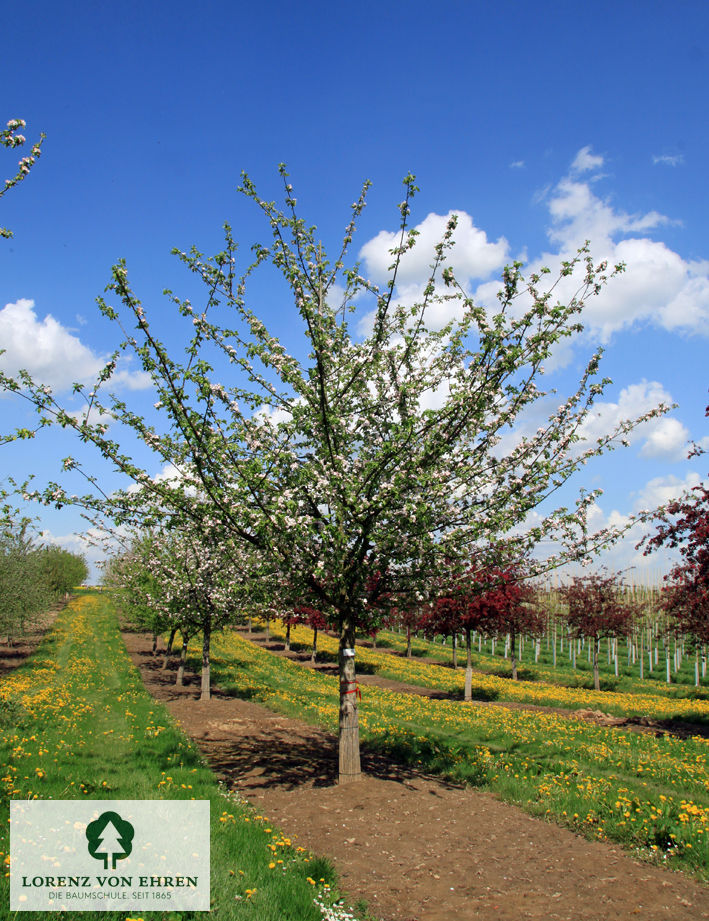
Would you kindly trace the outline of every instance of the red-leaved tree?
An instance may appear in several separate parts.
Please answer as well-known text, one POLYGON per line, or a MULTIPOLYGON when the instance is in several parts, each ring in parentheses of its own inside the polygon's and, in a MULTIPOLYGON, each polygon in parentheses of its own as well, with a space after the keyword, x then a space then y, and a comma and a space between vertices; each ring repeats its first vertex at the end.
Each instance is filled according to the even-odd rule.
POLYGON ((290 630, 290 624, 299 624, 310 627, 313 632, 313 639, 311 657, 313 664, 316 660, 317 652, 317 643, 318 631, 327 628, 327 618, 321 611, 311 606, 304 604, 299 604, 294 607, 291 615, 283 621, 287 624, 287 648, 289 648, 290 630))
MULTIPOLYGON (((696 487, 668 506, 660 518, 657 533, 645 541, 647 555, 663 546, 678 550, 682 558, 680 563, 676 564, 666 578, 667 587, 663 593, 663 606, 681 632, 689 635, 695 643, 702 644, 709 642, 709 485, 705 483, 696 487)), ((703 453, 703 449, 695 447, 690 456, 703 453)), ((709 405, 705 413, 709 418, 709 405)))
POLYGON ((412 633, 424 628, 427 621, 428 613, 424 608, 421 603, 411 599, 406 600, 402 599, 391 611, 388 618, 389 623, 405 628, 407 641, 406 652, 406 657, 410 658, 412 654, 412 633))
POLYGON ((578 639, 583 637, 592 642, 594 688, 600 691, 600 681, 598 659, 598 646, 601 639, 607 637, 618 637, 628 633, 631 629, 638 612, 636 603, 625 594, 620 574, 595 573, 580 577, 574 577, 570 584, 560 587, 560 595, 568 607, 567 620, 572 636, 578 639))
MULTIPOLYGON (((452 663, 454 668, 458 667, 457 657, 458 647, 458 637, 464 630, 461 617, 461 606, 458 599, 451 596, 444 596, 436 599, 427 609, 421 622, 421 626, 426 636, 431 639, 438 635, 446 637, 452 637, 452 663)), ((410 656, 410 640, 406 654, 410 656)))
POLYGON ((469 579, 445 592, 441 592, 433 604, 428 629, 449 634, 464 633, 466 645, 466 668, 464 700, 472 700, 472 655, 471 638, 474 630, 488 636, 509 633, 512 671, 513 680, 517 680, 516 640, 520 633, 536 635, 544 629, 545 616, 535 603, 535 590, 525 579, 525 573, 521 567, 489 567, 470 574, 469 579))
POLYGON ((525 572, 519 568, 510 568, 503 570, 493 570, 485 575, 483 584, 488 585, 481 598, 485 607, 485 620, 489 632, 494 627, 494 632, 510 634, 510 657, 513 680, 518 680, 517 661, 517 639, 521 634, 536 637, 543 633, 546 625, 546 614, 538 603, 536 589, 525 578, 525 572))

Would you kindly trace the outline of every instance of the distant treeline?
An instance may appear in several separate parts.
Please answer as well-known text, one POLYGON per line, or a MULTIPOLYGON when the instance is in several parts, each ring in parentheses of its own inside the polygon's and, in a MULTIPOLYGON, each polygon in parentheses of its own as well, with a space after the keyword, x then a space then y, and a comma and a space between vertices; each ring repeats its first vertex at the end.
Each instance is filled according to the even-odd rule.
POLYGON ((6 636, 8 643, 12 643, 14 637, 23 634, 34 621, 56 601, 67 595, 87 578, 88 570, 83 557, 56 546, 39 544, 29 535, 27 523, 19 525, 7 524, 0 529, 0 635, 6 636))

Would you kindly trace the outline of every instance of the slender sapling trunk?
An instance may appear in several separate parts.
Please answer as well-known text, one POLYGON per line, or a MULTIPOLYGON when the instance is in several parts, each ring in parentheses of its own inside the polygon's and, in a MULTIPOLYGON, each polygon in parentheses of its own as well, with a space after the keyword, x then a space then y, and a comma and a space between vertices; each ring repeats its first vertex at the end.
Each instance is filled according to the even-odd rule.
POLYGON ((211 633, 211 618, 206 618, 204 622, 203 631, 202 660, 201 683, 201 691, 200 700, 209 700, 211 696, 210 673, 210 655, 211 633))
POLYGON ((169 660, 173 649, 173 645, 174 641, 177 631, 177 627, 173 627, 170 633, 167 646, 164 655, 162 666, 162 670, 166 670, 168 666, 169 660))
POLYGON ((471 630, 467 627, 465 631, 466 649, 466 665, 464 693, 464 701, 472 701, 472 666, 471 643, 471 630))
POLYGON ((598 643, 594 637, 593 646, 593 667, 594 687, 596 691, 600 691, 599 657, 598 652, 598 643))
POLYGON ((183 632, 182 639, 182 645, 179 664, 176 679, 176 686, 183 686, 188 644, 190 638, 183 632))

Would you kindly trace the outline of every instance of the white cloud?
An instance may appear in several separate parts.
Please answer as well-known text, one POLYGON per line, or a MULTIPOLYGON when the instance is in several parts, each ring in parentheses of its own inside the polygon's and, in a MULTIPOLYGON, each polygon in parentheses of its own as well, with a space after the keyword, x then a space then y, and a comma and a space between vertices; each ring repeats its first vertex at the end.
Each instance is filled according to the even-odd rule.
MULTIPOLYGON (((709 261, 687 261, 663 242, 647 236, 667 225, 680 223, 654 210, 644 213, 630 213, 616 207, 612 201, 597 194, 592 184, 600 178, 597 170, 604 166, 604 158, 587 146, 577 152, 568 174, 537 197, 546 203, 551 221, 547 234, 554 248, 533 261, 526 269, 528 275, 547 265, 551 270, 551 280, 556 279, 562 260, 569 260, 588 239, 596 263, 606 260, 610 269, 624 262, 626 271, 610 281, 598 296, 587 299, 582 317, 589 337, 606 344, 614 333, 643 323, 675 332, 709 334, 709 261)), ((490 242, 484 230, 476 227, 470 214, 460 210, 455 247, 447 254, 459 280, 467 288, 475 286, 474 295, 477 303, 493 305, 501 283, 489 277, 511 259, 509 245, 505 237, 490 242)), ((402 304, 412 304, 421 298, 434 256, 434 246, 442 238, 449 215, 430 214, 416 227, 420 234, 416 247, 402 257, 396 296, 402 304)), ((383 281, 392 262, 391 249, 400 243, 397 233, 383 231, 363 246, 360 255, 374 281, 383 281)), ((452 302, 434 307, 429 318, 431 325, 441 325, 453 317, 460 306, 452 302)), ((581 280, 579 272, 575 277, 562 279, 554 293, 563 302, 575 294, 581 280)), ((566 343, 548 366, 561 367, 571 359, 573 347, 566 343)), ((364 332, 368 330, 366 317, 359 328, 364 332)), ((515 308, 523 309, 521 298, 515 308)))
POLYGON ((642 215, 634 215, 615 210, 610 201, 599 198, 593 191, 588 183, 571 177, 565 177, 554 187, 548 206, 553 223, 548 233, 551 240, 561 246, 563 252, 575 249, 587 239, 591 240, 595 248, 610 243, 617 234, 639 233, 647 231, 672 222, 669 218, 655 211, 642 215))
POLYGON ((131 356, 124 357, 120 362, 127 366, 122 368, 119 366, 110 379, 111 384, 129 390, 142 390, 150 388, 153 384, 150 374, 144 371, 134 371, 130 370, 131 356))
POLYGON ((673 167, 680 165, 684 163, 684 156, 680 154, 676 155, 659 155, 651 157, 654 165, 667 165, 673 167))
MULTIPOLYGON (((495 242, 489 241, 485 232, 475 226, 472 217, 464 211, 451 212, 446 215, 430 214, 415 228, 418 233, 415 246, 402 256, 397 276, 396 302, 408 306, 422 302, 426 285, 435 259, 435 248, 442 240, 451 217, 457 214, 458 222, 453 236, 454 246, 446 251, 445 265, 453 268, 457 280, 467 291, 471 281, 488 278, 493 272, 498 272, 509 260, 509 244, 503 236, 495 242)), ((359 254, 365 265, 365 272, 375 283, 383 283, 390 275, 388 269, 393 263, 392 249, 399 245, 400 236, 397 232, 382 231, 365 244, 359 254)), ((430 328, 440 328, 460 312, 460 301, 456 298, 446 301, 433 301, 428 308, 427 322, 430 328)), ((359 327, 360 333, 367 334, 371 331, 373 312, 360 317, 359 327)), ((442 289, 438 293, 450 295, 450 289, 442 289)))
MULTIPOLYGON (((651 520, 646 523, 638 523, 621 540, 613 549, 599 558, 599 564, 618 570, 630 570, 628 579, 651 584, 660 585, 662 578, 680 558, 677 551, 664 547, 648 555, 644 555, 644 548, 637 549, 637 545, 646 537, 656 532, 656 523, 651 520)), ((700 484, 701 479, 697 473, 690 472, 682 479, 673 475, 654 478, 648 481, 640 491, 632 495, 634 512, 651 511, 680 497, 690 489, 700 484)))
MULTIPOLYGON (((509 244, 503 236, 495 242, 488 241, 486 233, 474 225, 472 217, 464 211, 452 211, 445 215, 431 213, 417 226, 418 236, 414 248, 402 256, 397 282, 402 286, 424 284, 430 273, 430 267, 435 257, 434 248, 443 238, 447 225, 453 214, 458 214, 458 223, 453 236, 455 246, 446 252, 447 262, 454 270, 461 284, 473 279, 483 279, 502 267, 508 259, 509 244)), ((367 274, 376 281, 381 281, 388 277, 388 268, 393 261, 390 251, 399 244, 399 236, 397 232, 382 231, 364 245, 359 254, 366 264, 367 274)))
MULTIPOLYGON (((0 345, 5 351, 0 358, 0 366, 7 374, 15 374, 21 369, 27 370, 37 383, 46 384, 58 391, 70 388, 73 382, 93 383, 106 362, 106 358, 95 353, 50 314, 40 320, 35 310, 35 302, 29 299, 19 299, 0 310, 0 345)), ((117 371, 111 382, 130 389, 143 389, 151 384, 149 375, 143 372, 131 372, 127 367, 117 371)))
POLYGON ((600 155, 592 154, 590 144, 579 150, 571 166, 572 171, 578 173, 596 169, 602 167, 605 159, 600 155))
POLYGON ((510 163, 508 168, 515 169, 520 169, 524 168, 526 164, 524 160, 518 160, 510 163))
POLYGON ((94 407, 90 408, 87 404, 78 409, 69 411, 67 414, 76 420, 80 424, 87 422, 92 425, 101 424, 105 425, 108 429, 116 420, 114 414, 109 411, 99 411, 94 407))
MULTIPOLYGON (((639 214, 631 214, 615 207, 611 200, 602 198, 590 187, 596 176, 580 177, 580 172, 587 172, 603 165, 603 158, 592 154, 590 148, 583 148, 576 156, 569 173, 544 195, 551 219, 548 235, 556 249, 542 255, 527 268, 530 273, 545 265, 551 269, 553 279, 562 259, 569 259, 586 240, 591 240, 591 250, 595 261, 607 260, 609 268, 624 262, 626 271, 611 281, 598 296, 589 299, 584 307, 583 320, 590 334, 606 343, 615 331, 638 324, 651 324, 667 330, 692 332, 706 335, 709 330, 709 266, 706 261, 688 262, 661 241, 650 239, 647 234, 669 224, 679 223, 656 211, 639 214)), ((576 279, 563 279, 556 292, 562 301, 574 292, 580 281, 576 279)))
POLYGON ((642 456, 652 458, 663 458, 667 460, 680 460, 686 458, 688 450, 689 430, 677 419, 665 417, 650 423, 651 429, 640 452, 642 456))
POLYGON ((55 389, 70 387, 73 381, 92 381, 104 365, 103 361, 49 314, 41 321, 34 310, 34 300, 21 299, 6 305, 0 312, 0 341, 6 350, 0 359, 0 364, 7 373, 15 373, 21 369, 27 370, 37 382, 48 384, 55 389))
POLYGON ((701 484, 701 477, 695 472, 688 472, 683 480, 674 475, 659 477, 649 480, 643 488, 633 496, 633 506, 635 511, 650 510, 666 504, 678 498, 689 490, 701 484))
MULTIPOLYGON (((642 548, 635 549, 645 536, 653 534, 656 530, 655 523, 651 520, 646 523, 638 522, 608 550, 598 555, 593 564, 593 569, 604 567, 612 571, 624 571, 629 582, 660 585, 663 577, 679 559, 677 552, 667 548, 662 548, 646 556, 642 548)), ((637 514, 653 510, 678 498, 690 489, 701 484, 701 479, 697 473, 690 472, 682 479, 673 475, 650 479, 641 490, 631 495, 633 512, 637 514)), ((595 503, 589 510, 589 526, 594 530, 616 525, 624 525, 630 518, 616 510, 605 512, 600 504, 595 503)), ((565 567, 565 573, 581 572, 578 567, 565 567)))
MULTIPOLYGON (((643 381, 621 389, 617 402, 597 400, 579 430, 580 440, 573 449, 575 453, 580 453, 596 441, 605 437, 625 420, 632 420, 652 410, 660 404, 672 405, 672 397, 660 383, 643 381)), ((687 457, 690 433, 682 423, 672 417, 662 416, 650 420, 636 427, 625 437, 629 444, 641 443, 640 456, 670 460, 681 460, 687 457)), ((549 396, 534 403, 520 415, 514 429, 503 434, 495 450, 497 456, 506 456, 526 437, 531 439, 539 428, 544 427, 558 406, 558 398, 549 396)))
MULTIPOLYGON (((624 420, 637 418, 660 404, 672 405, 672 397, 659 382, 644 380, 622 389, 616 402, 596 402, 580 431, 582 442, 589 443, 603 436, 624 420)), ((675 460, 686 457, 686 446, 689 439, 689 431, 676 419, 661 416, 644 423, 633 430, 626 436, 630 444, 643 440, 641 456, 675 460)))

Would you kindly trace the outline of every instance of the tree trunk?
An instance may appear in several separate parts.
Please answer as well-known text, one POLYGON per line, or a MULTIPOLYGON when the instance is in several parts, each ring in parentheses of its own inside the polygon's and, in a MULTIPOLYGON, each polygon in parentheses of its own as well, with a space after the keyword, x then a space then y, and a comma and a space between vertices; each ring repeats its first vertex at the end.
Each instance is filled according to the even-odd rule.
POLYGON ((510 632, 510 652, 512 676, 512 680, 518 681, 517 663, 516 634, 513 628, 510 632))
POLYGON ((466 628, 465 632, 466 648, 466 667, 465 678, 464 701, 472 701, 472 667, 471 644, 471 630, 466 628))
POLYGON ((355 629, 351 621, 347 617, 341 626, 339 649, 340 706, 339 717, 339 784, 362 780, 359 745, 358 704, 359 691, 357 686, 354 651, 355 647, 355 629))
POLYGON ((407 636, 406 657, 411 659, 412 653, 412 646, 411 631, 411 627, 407 625, 407 636))
POLYGON ((152 642, 151 655, 154 656, 156 655, 158 640, 158 634, 154 632, 152 636, 152 642))
POLYGON ((168 643, 164 655, 162 667, 162 670, 166 670, 168 666, 170 656, 172 652, 174 640, 177 632, 177 627, 173 627, 170 633, 168 643))
POLYGON ((455 631, 452 636, 452 665, 454 669, 457 669, 458 665, 457 655, 458 649, 457 650, 458 637, 455 631))
POLYGON ((318 628, 313 626, 313 640, 312 647, 311 662, 315 664, 317 652, 317 646, 318 628))
POLYGON ((204 622, 203 631, 202 660, 201 683, 201 691, 200 700, 209 700, 211 695, 210 674, 210 655, 211 633, 211 618, 206 618, 204 622))
POLYGON ((593 646, 593 665, 594 687, 596 691, 600 691, 600 677, 599 673, 598 650, 598 643, 594 637, 593 646))
POLYGON ((289 621, 286 626, 285 643, 285 651, 290 651, 291 629, 291 624, 289 621))
POLYGON ((166 649, 166 654, 171 654, 173 650, 173 645, 178 629, 177 625, 171 629, 166 649))
POLYGON ((182 645, 179 664, 176 679, 176 686, 183 686, 188 643, 190 638, 183 632, 182 639, 182 645))

